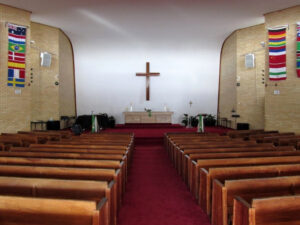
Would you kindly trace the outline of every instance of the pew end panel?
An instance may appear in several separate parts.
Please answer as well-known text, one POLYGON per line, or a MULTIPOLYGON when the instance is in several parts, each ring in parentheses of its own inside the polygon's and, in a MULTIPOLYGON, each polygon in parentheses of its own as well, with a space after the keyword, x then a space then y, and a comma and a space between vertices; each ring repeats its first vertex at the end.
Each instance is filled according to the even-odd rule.
POLYGON ((254 216, 255 215, 254 210, 248 202, 247 202, 243 199, 237 196, 234 200, 234 208, 233 225, 255 225, 254 220, 250 220, 250 216, 254 216))
POLYGON ((213 182, 212 201, 212 225, 226 225, 228 224, 228 220, 227 203, 227 191, 223 184, 218 180, 216 178, 213 182))
POLYGON ((207 197, 208 197, 207 193, 207 189, 210 188, 210 175, 208 171, 206 169, 202 168, 200 170, 200 179, 201 181, 199 187, 199 196, 198 203, 204 212, 207 214, 209 213, 208 208, 208 201, 207 197))

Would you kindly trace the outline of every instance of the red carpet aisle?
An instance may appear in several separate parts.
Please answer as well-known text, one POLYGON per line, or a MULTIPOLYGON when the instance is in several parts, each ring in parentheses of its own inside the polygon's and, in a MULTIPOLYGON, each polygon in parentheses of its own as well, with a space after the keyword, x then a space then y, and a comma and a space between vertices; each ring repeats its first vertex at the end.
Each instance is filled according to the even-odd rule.
MULTIPOLYGON (((209 225, 209 219, 201 210, 176 171, 173 167, 163 147, 162 133, 167 132, 185 132, 188 130, 178 127, 175 129, 168 128, 161 129, 155 128, 147 129, 143 128, 117 129, 109 130, 107 132, 134 131, 136 135, 136 148, 134 153, 131 167, 129 172, 128 183, 122 207, 119 214, 118 225, 205 225, 209 225)), ((224 132, 221 128, 219 131, 224 132)))

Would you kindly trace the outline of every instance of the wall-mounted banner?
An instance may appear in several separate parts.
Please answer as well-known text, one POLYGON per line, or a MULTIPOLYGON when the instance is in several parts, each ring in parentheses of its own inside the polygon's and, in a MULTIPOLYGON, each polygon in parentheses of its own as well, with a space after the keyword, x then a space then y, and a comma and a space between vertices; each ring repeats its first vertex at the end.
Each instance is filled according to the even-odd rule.
POLYGON ((22 26, 12 24, 8 23, 8 86, 17 87, 25 87, 25 68, 26 48, 26 32, 27 28, 22 26))
POLYGON ((286 75, 286 27, 283 27, 279 28, 269 29, 269 79, 275 81, 281 80, 285 80, 287 76, 286 75))
POLYGON ((296 64, 297 76, 300 77, 300 22, 298 22, 297 25, 297 43, 296 58, 296 64))

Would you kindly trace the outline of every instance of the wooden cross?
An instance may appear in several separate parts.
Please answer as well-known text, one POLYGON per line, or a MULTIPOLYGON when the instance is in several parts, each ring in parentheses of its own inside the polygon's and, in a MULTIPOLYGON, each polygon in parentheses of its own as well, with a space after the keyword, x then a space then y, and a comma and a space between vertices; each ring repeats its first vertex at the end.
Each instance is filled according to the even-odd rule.
POLYGON ((136 76, 146 76, 146 101, 149 101, 150 99, 150 76, 158 76, 161 74, 159 73, 150 73, 150 64, 148 61, 146 64, 146 73, 136 73, 136 76))

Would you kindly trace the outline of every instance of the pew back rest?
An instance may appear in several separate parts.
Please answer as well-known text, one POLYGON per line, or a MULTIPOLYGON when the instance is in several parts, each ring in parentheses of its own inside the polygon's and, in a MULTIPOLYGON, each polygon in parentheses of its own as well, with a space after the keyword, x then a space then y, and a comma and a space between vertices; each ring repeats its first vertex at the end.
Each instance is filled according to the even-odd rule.
POLYGON ((24 224, 38 225, 99 225, 99 211, 97 210, 97 206, 95 202, 89 201, 70 200, 52 199, 31 198, 23 197, 0 196, 0 218, 1 224, 26 225, 24 224))
POLYGON ((220 167, 228 166, 251 165, 257 165, 278 164, 300 163, 300 156, 281 156, 275 157, 265 157, 245 158, 235 158, 217 159, 213 159, 197 160, 197 165, 199 168, 220 167))

